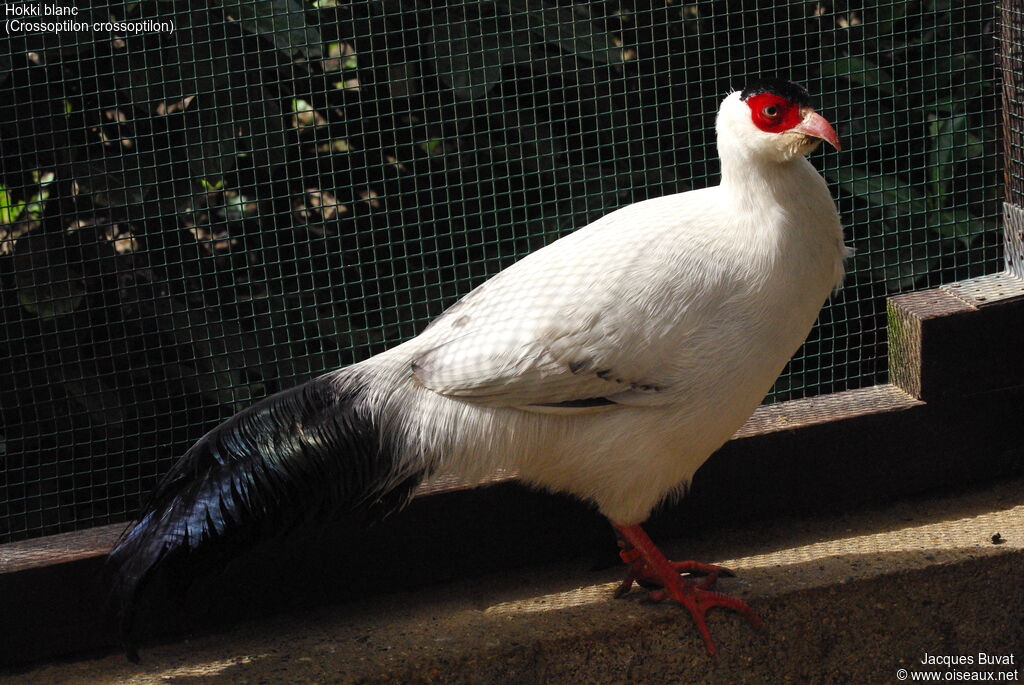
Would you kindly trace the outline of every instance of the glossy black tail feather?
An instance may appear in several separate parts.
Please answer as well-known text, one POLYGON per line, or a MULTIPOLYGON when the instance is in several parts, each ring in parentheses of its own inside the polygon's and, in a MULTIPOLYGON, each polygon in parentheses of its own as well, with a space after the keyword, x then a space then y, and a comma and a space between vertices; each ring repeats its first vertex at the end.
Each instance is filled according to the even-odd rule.
POLYGON ((327 375, 268 398, 237 414, 204 436, 182 456, 160 483, 137 523, 127 530, 108 557, 107 568, 111 578, 111 609, 117 618, 121 640, 129 659, 138 660, 133 638, 136 602, 155 571, 173 561, 178 563, 196 554, 229 554, 255 542, 306 524, 355 515, 370 523, 405 505, 415 487, 428 473, 423 465, 406 463, 358 407, 359 386, 327 375))

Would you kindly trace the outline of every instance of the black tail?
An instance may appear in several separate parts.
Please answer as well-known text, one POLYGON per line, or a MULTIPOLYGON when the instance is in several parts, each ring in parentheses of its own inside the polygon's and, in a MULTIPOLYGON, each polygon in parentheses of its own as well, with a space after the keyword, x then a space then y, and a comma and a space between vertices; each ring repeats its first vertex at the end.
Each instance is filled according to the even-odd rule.
POLYGON ((133 638, 136 600, 155 570, 168 563, 197 553, 225 553, 312 521, 353 514, 376 520, 406 504, 415 486, 427 475, 425 465, 404 464, 394 445, 387 444, 358 405, 359 389, 328 375, 267 398, 219 425, 188 450, 165 476, 135 524, 122 537, 107 559, 112 580, 111 607, 118 617, 122 643, 130 660, 138 660, 133 638))

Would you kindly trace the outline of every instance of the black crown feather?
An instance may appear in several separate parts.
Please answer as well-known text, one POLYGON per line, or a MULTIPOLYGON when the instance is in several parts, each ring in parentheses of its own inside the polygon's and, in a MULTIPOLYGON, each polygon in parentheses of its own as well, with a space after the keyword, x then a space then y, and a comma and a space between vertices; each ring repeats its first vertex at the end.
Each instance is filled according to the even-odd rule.
POLYGON ((779 78, 768 77, 751 80, 741 92, 741 100, 746 100, 752 96, 763 93, 771 93, 784 98, 802 107, 811 107, 811 100, 808 92, 802 85, 779 78))

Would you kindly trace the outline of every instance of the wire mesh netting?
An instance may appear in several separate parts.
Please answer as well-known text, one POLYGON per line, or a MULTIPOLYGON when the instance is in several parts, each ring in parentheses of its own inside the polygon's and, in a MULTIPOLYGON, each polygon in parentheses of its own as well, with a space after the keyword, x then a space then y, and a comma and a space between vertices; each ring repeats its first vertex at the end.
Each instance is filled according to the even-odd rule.
POLYGON ((45 6, 75 10, 34 16, 31 1, 7 18, 0 56, 0 276, 3 280, 0 307, 0 542, 128 519, 176 456, 202 434, 251 401, 408 339, 459 296, 523 255, 623 204, 716 182, 713 118, 720 100, 752 75, 778 74, 805 84, 844 140, 845 151, 815 153, 814 162, 830 180, 856 254, 846 289, 828 304, 811 336, 779 380, 768 402, 829 393, 886 381, 884 296, 1000 270, 997 96, 992 2, 699 2, 628 0, 569 4, 548 0, 452 2, 301 0, 118 2, 58 0, 45 6))

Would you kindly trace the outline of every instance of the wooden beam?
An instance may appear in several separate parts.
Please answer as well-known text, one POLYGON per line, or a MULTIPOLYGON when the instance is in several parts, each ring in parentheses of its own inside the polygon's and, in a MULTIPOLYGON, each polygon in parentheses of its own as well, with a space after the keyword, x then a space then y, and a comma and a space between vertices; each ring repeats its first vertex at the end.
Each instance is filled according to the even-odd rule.
POLYGON ((1024 207, 1005 203, 1004 208, 1004 257, 1007 271, 1017 278, 1024 279, 1024 207))
POLYGON ((1007 272, 951 284, 930 290, 910 293, 891 298, 888 303, 889 353, 890 377, 893 383, 914 397, 926 401, 957 396, 967 396, 1024 384, 1024 356, 1020 353, 1024 340, 1024 281, 1007 272))
POLYGON ((1024 208, 1024 9, 1018 0, 1000 0, 997 61, 1002 84, 1002 131, 1006 203, 1024 208))
POLYGON ((1001 99, 1004 183, 1006 202, 1004 206, 1004 252, 1007 271, 1019 278, 1024 278, 1024 9, 1016 0, 1001 0, 998 14, 999 20, 997 62, 1002 83, 1001 99))

